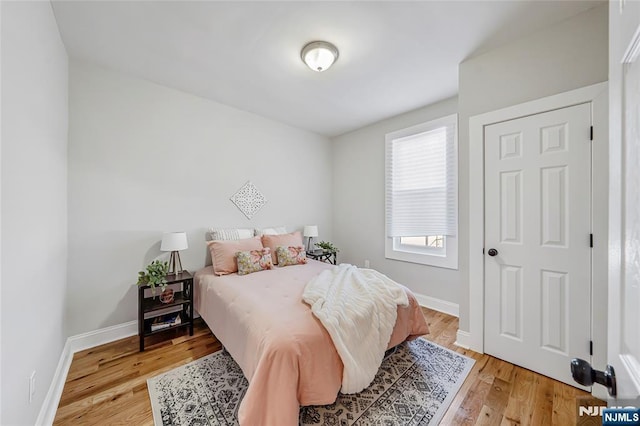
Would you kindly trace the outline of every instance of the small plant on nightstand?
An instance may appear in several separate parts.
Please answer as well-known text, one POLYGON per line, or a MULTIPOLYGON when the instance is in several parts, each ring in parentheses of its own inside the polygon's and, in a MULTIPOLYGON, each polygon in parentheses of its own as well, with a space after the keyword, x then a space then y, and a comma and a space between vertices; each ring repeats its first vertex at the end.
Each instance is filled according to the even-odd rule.
POLYGON ((167 286, 166 276, 169 269, 169 263, 156 260, 150 263, 146 268, 146 272, 140 270, 137 285, 140 286, 150 286, 153 295, 155 295, 155 287, 159 286, 161 290, 165 290, 167 286))
POLYGON ((316 246, 327 252, 335 253, 339 253, 337 252, 341 251, 330 242, 321 241, 317 243, 315 243, 315 247, 316 246))

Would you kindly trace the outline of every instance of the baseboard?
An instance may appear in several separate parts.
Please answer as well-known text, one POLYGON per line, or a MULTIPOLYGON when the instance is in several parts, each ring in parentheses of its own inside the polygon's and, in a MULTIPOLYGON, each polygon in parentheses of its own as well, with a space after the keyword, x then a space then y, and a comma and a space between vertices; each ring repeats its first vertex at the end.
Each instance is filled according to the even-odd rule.
POLYGON ((59 402, 61 397, 68 372, 73 358, 73 354, 70 350, 69 340, 67 339, 64 346, 50 386, 44 400, 35 424, 39 426, 51 425, 53 423, 59 402))
POLYGON ((418 302, 421 306, 441 312, 450 315, 457 317, 459 316, 459 305, 455 303, 420 294, 415 292, 414 294, 418 302))
POLYGON ((69 337, 68 340, 72 354, 83 350, 98 346, 138 334, 138 324, 136 320, 108 327, 69 337))
POLYGON ((111 342, 137 334, 137 320, 69 337, 66 341, 64 346, 54 375, 36 421, 36 426, 45 426, 52 425, 64 387, 65 382, 75 353, 90 348, 111 342))
POLYGON ((453 343, 457 346, 461 347, 465 349, 470 349, 470 345, 471 335, 470 333, 462 330, 458 330, 456 336, 456 341, 453 343))

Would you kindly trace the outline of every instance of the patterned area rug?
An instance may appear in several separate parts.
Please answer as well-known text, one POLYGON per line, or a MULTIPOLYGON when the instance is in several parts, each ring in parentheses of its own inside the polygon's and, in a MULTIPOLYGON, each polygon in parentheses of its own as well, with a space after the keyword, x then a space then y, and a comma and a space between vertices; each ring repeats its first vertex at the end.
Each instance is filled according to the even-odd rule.
MULTIPOLYGON (((467 376, 475 361, 467 357, 430 342, 421 338, 400 345, 385 358, 372 384, 361 393, 350 395, 339 395, 335 403, 325 406, 302 407, 300 411, 300 425, 326 425, 357 426, 382 425, 386 426, 437 425, 467 376)), ((237 411, 248 385, 240 368, 226 351, 220 351, 148 380, 148 387, 151 400, 155 425, 237 425, 237 411)))

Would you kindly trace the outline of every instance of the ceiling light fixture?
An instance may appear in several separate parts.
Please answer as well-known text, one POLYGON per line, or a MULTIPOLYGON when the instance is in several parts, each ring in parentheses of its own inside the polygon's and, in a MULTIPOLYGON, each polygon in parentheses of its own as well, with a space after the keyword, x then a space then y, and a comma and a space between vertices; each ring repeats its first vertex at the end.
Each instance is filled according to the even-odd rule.
POLYGON ((302 61, 311 69, 318 72, 324 71, 331 67, 338 58, 339 54, 338 49, 331 43, 324 41, 314 41, 307 44, 302 48, 301 55, 302 61))

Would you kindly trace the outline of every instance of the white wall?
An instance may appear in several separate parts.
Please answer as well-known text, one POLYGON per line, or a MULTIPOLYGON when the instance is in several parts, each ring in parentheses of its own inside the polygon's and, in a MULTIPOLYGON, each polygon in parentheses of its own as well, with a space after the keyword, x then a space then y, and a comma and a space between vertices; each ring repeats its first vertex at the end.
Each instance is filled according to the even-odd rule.
POLYGON ((331 143, 327 138, 291 127, 211 101, 81 62, 70 61, 69 189, 69 285, 67 296, 69 335, 134 320, 137 314, 137 292, 134 286, 138 271, 159 254, 159 242, 163 231, 187 231, 190 248, 181 253, 183 266, 192 272, 202 267, 206 261, 205 231, 208 226, 286 226, 293 230, 307 224, 318 224, 321 238, 331 239, 331 191, 331 143), (268 203, 250 221, 228 200, 247 180, 251 180, 266 196, 268 203))
POLYGON ((415 292, 451 302, 457 303, 461 277, 457 270, 440 268, 388 259, 384 256, 385 230, 385 135, 390 132, 402 129, 457 112, 457 98, 451 98, 439 103, 384 120, 361 129, 333 138, 333 152, 334 176, 333 180, 334 206, 333 225, 336 245, 340 248, 339 261, 363 266, 364 259, 370 260, 372 268, 376 269, 408 287, 415 292))
POLYGON ((385 120, 333 139, 334 183, 334 213, 333 218, 335 241, 341 249, 340 260, 360 265, 368 258, 372 266, 421 294, 460 304, 460 329, 468 330, 469 289, 468 285, 469 231, 469 134, 468 123, 471 116, 607 80, 607 5, 604 4, 546 29, 465 61, 459 67, 459 99, 451 99, 385 120), (459 271, 384 259, 384 137, 386 133, 450 114, 459 113, 459 271))
POLYGON ((67 173, 68 61, 49 2, 1 2, 2 114, 1 201, 2 205, 1 232, 2 242, 1 269, 2 379, 2 409, 0 425, 23 425, 34 424, 50 383, 65 341, 64 320, 67 254, 67 173), (32 370, 36 370, 36 393, 32 404, 28 402, 28 380, 32 370))
POLYGON ((460 217, 459 263, 462 280, 459 298, 460 312, 460 330, 469 331, 469 299, 468 272, 469 220, 469 120, 471 116, 582 87, 607 80, 608 54, 608 6, 604 4, 525 38, 519 39, 482 55, 464 61, 459 68, 459 166, 460 174, 459 199, 460 217))

